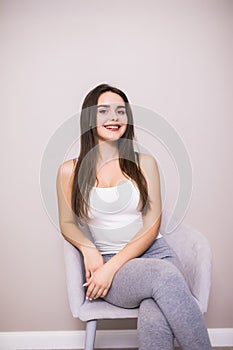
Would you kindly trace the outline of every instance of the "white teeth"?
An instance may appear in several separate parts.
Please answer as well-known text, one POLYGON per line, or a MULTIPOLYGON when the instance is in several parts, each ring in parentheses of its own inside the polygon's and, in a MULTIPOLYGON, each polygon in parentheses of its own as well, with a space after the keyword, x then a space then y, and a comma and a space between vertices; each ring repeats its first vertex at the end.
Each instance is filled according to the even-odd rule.
POLYGON ((118 129, 119 127, 120 126, 116 126, 110 125, 111 126, 106 126, 107 129, 118 129))

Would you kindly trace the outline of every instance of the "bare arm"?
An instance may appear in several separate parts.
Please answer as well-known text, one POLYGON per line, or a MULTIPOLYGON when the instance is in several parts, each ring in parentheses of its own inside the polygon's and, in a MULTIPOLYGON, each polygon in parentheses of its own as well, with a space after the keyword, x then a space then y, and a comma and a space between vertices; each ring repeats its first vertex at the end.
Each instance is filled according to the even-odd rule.
POLYGON ((63 235, 66 240, 67 240, 80 250, 84 258, 84 262, 86 270, 86 278, 88 281, 90 277, 97 268, 103 265, 103 259, 101 255, 94 245, 83 233, 75 223, 74 214, 71 208, 71 199, 73 176, 73 160, 62 163, 58 171, 57 178, 57 196, 58 200, 59 220, 60 228, 63 235))
POLYGON ((155 160, 151 155, 142 154, 140 157, 140 165, 147 182, 150 201, 150 208, 143 217, 143 226, 128 244, 114 256, 103 266, 98 269, 88 283, 87 297, 92 299, 105 296, 109 289, 113 278, 116 272, 128 261, 139 256, 150 246, 157 236, 158 234, 161 221, 161 205, 160 182, 159 171, 155 160))

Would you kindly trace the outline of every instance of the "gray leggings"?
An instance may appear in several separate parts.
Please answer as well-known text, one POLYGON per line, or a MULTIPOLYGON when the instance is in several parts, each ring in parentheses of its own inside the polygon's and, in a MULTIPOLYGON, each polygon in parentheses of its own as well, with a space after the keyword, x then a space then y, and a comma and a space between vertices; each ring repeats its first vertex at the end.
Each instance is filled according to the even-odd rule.
MULTIPOLYGON (((134 308, 139 306, 138 327, 139 350, 169 350, 174 349, 174 335, 182 350, 210 350, 211 346, 202 314, 197 303, 193 297, 188 287, 182 272, 182 267, 176 255, 164 238, 160 238, 153 243, 146 252, 139 257, 131 260, 124 265, 115 275, 110 289, 105 299, 108 302, 117 306, 125 308, 134 308)), ((109 254, 104 256, 105 262, 109 260, 113 255, 109 254)))

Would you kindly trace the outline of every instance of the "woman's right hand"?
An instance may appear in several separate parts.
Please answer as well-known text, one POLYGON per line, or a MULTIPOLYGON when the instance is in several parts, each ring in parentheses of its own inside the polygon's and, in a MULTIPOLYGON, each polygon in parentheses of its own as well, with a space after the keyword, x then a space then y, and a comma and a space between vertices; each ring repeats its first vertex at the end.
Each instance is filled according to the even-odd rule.
POLYGON ((103 265, 104 265, 104 260, 97 248, 91 247, 86 247, 82 252, 84 260, 86 284, 88 282, 91 277, 91 276, 97 269, 103 265))

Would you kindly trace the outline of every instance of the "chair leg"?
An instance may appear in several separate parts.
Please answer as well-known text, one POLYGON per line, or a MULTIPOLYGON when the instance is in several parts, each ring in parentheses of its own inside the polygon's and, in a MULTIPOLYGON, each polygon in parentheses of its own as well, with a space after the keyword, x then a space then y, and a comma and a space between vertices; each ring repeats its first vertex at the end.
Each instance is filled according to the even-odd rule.
POLYGON ((89 320, 91 321, 87 321, 86 326, 85 343, 85 350, 94 350, 95 336, 96 334, 97 320, 89 320))

